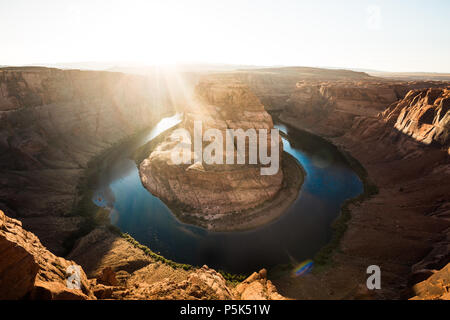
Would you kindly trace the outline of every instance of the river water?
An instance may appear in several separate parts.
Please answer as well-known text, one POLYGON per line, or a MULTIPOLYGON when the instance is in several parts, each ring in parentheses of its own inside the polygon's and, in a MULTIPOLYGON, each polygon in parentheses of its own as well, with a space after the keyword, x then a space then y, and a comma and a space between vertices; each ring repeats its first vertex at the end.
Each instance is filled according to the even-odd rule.
POLYGON ((177 262, 201 266, 205 264, 212 267, 234 273, 245 273, 286 263, 297 263, 313 257, 330 239, 332 233, 331 224, 339 213, 341 204, 347 199, 355 197, 363 191, 363 185, 356 174, 333 145, 317 137, 299 131, 281 124, 275 126, 287 134, 289 141, 283 137, 284 149, 299 161, 307 173, 305 180, 296 200, 284 214, 272 223, 250 231, 230 232, 213 232, 194 226, 179 222, 164 203, 144 188, 140 180, 137 166, 130 156, 133 151, 162 132, 175 125, 181 120, 181 114, 171 117, 162 119, 159 123, 140 139, 124 146, 104 163, 100 171, 100 176, 93 200, 96 205, 111 209, 111 223, 161 255, 177 262))

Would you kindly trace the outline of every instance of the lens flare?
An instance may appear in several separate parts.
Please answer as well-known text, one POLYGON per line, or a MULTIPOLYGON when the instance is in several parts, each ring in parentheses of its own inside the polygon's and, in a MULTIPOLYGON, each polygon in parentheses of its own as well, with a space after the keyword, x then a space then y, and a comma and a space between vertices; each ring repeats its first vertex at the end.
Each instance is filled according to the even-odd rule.
POLYGON ((295 277, 302 276, 310 272, 312 269, 314 265, 314 262, 311 260, 306 260, 300 264, 294 269, 293 276, 295 277))

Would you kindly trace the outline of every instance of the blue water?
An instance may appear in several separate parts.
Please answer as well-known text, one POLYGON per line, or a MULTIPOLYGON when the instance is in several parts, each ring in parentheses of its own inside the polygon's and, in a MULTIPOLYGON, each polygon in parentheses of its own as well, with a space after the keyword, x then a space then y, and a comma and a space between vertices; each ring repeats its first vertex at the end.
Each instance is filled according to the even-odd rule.
POLYGON ((307 174, 303 185, 296 200, 284 214, 274 222, 250 231, 238 232, 213 232, 197 227, 179 222, 163 202, 151 194, 142 186, 136 164, 130 158, 131 153, 146 142, 180 121, 180 115, 164 119, 139 141, 127 146, 104 164, 93 200, 97 205, 111 209, 111 223, 115 225, 155 251, 174 261, 200 266, 205 265, 235 273, 244 273, 285 263, 302 261, 311 257, 331 239, 331 223, 338 216, 341 204, 347 199, 357 196, 363 189, 361 181, 334 146, 318 138, 279 124, 275 126, 289 135, 289 141, 283 138, 284 150, 288 152, 301 163, 307 174))

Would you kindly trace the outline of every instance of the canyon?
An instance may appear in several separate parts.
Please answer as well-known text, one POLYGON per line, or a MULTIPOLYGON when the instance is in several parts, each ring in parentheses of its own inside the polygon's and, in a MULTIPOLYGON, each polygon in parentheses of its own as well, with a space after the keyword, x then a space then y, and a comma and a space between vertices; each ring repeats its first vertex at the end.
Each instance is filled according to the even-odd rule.
MULTIPOLYGON (((449 128, 450 88, 448 82, 386 80, 358 72, 309 68, 289 68, 246 70, 198 76, 197 96, 202 100, 200 109, 187 109, 182 98, 173 99, 169 88, 155 90, 155 84, 144 77, 119 73, 35 68, 2 68, 0 72, 0 211, 0 294, 1 298, 88 299, 284 299, 397 299, 401 298, 434 299, 448 297, 450 249, 450 199, 449 128), (192 121, 201 117, 215 126, 234 127, 272 128, 274 116, 290 126, 324 137, 363 165, 370 181, 378 188, 362 201, 354 201, 347 206, 351 214, 338 247, 329 253, 328 263, 319 270, 302 277, 292 278, 288 272, 277 274, 262 269, 238 284, 231 285, 216 271, 207 267, 195 268, 168 262, 102 222, 81 234, 76 233, 88 217, 71 212, 79 199, 77 187, 95 156, 153 124, 164 115, 179 110, 185 112, 183 127, 192 128, 192 121), (370 291, 365 287, 366 268, 372 264, 380 265, 382 272, 382 290, 370 291), (66 288, 67 267, 74 264, 82 265, 82 288, 78 290, 66 288), (69 235, 78 235, 69 253, 63 244, 69 235), (23 279, 6 283, 7 279, 23 279)), ((203 210, 210 215, 244 211, 274 199, 283 187, 285 170, 266 178, 255 173, 261 168, 247 165, 237 168, 169 167, 165 165, 165 149, 171 146, 163 140, 140 165, 144 186, 169 202, 178 201, 188 206, 188 211, 203 210), (229 175, 215 191, 204 170, 216 175, 229 175), (238 199, 233 192, 236 187, 244 197, 238 199), (194 203, 194 194, 204 196, 194 203)), ((281 152, 283 161, 290 158, 281 152)), ((295 180, 301 180, 301 171, 295 180)))

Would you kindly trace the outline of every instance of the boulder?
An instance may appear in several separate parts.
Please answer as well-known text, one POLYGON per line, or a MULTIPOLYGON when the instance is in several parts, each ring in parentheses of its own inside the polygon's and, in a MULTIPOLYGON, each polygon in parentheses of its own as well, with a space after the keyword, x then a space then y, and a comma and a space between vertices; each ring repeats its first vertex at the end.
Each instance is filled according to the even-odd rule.
POLYGON ((23 229, 20 221, 8 217, 0 210, 0 299, 21 299, 25 298, 36 299, 95 299, 86 276, 82 268, 75 263, 54 255, 45 248, 34 234, 23 229), (76 285, 72 286, 70 281, 74 281, 76 285))

